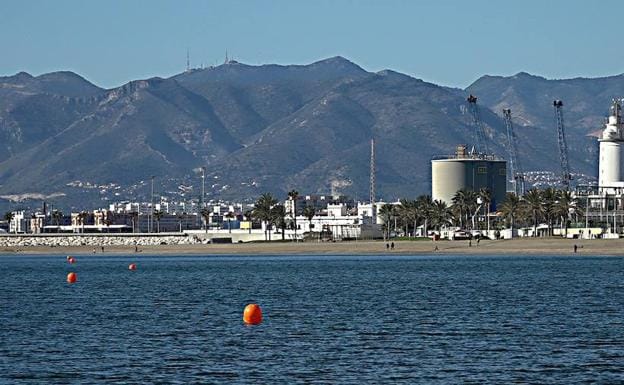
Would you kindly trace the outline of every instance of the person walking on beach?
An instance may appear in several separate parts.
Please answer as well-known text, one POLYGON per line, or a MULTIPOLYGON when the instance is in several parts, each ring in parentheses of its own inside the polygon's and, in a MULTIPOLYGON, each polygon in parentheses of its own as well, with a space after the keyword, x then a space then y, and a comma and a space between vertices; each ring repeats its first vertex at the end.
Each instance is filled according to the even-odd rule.
POLYGON ((470 238, 469 243, 469 245, 467 246, 471 247, 472 246, 472 242, 470 238))
POLYGON ((574 244, 573 249, 574 253, 577 253, 577 246, 578 245, 574 244))
POLYGON ((388 250, 390 247, 389 243, 386 243, 386 249, 388 250))
POLYGON ((394 250, 395 245, 394 242, 391 242, 391 247, 390 245, 391 250, 394 250))

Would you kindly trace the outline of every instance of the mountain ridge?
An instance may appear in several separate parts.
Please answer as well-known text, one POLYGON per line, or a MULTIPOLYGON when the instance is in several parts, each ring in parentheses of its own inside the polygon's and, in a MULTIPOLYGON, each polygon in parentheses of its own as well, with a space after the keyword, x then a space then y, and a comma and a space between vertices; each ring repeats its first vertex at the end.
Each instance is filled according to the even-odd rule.
MULTIPOLYGON (((132 81, 111 89, 102 89, 69 70, 33 76, 24 72, 0 78, 0 156, 0 195, 67 192, 58 204, 92 206, 113 199, 146 199, 147 190, 138 188, 153 175, 159 176, 163 192, 174 193, 180 185, 197 186, 196 168, 206 167, 209 184, 208 197, 249 200, 266 191, 281 195, 293 188, 305 193, 327 193, 338 185, 343 193, 361 197, 368 195, 369 141, 375 137, 378 150, 377 176, 379 196, 397 198, 428 192, 431 156, 452 153, 457 144, 471 144, 475 132, 464 102, 469 92, 478 95, 485 132, 495 153, 506 157, 505 126, 500 117, 502 108, 512 108, 518 134, 521 161, 528 168, 557 170, 556 139, 549 115, 553 98, 564 99, 573 169, 595 175, 596 150, 587 136, 598 125, 609 105, 601 105, 608 95, 624 88, 624 76, 618 75, 609 78, 553 80, 523 72, 510 76, 482 76, 464 90, 441 86, 389 69, 371 73, 349 60, 338 56, 303 65, 249 65, 232 61, 219 66, 188 71, 165 78, 157 77, 132 81), (72 190, 67 184, 79 179, 124 186, 123 195, 72 190)), ((178 199, 196 199, 196 189, 178 199)))

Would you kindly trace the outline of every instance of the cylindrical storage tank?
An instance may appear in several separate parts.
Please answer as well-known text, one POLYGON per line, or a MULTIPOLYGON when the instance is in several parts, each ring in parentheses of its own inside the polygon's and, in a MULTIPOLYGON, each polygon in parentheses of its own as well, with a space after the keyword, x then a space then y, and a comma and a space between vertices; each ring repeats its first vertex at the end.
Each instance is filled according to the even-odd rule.
POLYGON ((612 186, 623 180, 621 170, 621 162, 622 158, 621 154, 622 150, 622 142, 605 140, 600 142, 599 169, 599 186, 604 187, 612 186))
POLYGON ((441 200, 450 205, 453 197, 457 191, 465 188, 472 184, 468 180, 472 173, 469 168, 471 165, 467 162, 461 160, 451 159, 442 159, 438 160, 432 160, 432 200, 441 200))
POLYGON ((506 161, 502 160, 466 159, 449 158, 449 159, 432 160, 432 199, 437 200, 442 200, 451 206, 453 198, 458 191, 463 189, 470 190, 477 192, 482 188, 487 188, 490 192, 492 200, 491 210, 495 210, 505 199, 507 178, 506 175, 506 161))

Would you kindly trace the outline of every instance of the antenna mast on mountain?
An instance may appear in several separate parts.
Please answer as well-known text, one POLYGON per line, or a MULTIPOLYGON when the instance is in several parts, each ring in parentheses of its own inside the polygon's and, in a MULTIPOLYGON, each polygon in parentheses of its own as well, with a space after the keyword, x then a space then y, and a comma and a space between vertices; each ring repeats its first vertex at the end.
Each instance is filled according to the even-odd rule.
POLYGON ((189 72, 190 70, 190 53, 188 48, 187 47, 186 64, 186 72, 189 72))
POLYGON ((226 48, 225 55, 225 59, 224 64, 228 64, 229 60, 228 56, 228 52, 226 48))
POLYGON ((370 203, 372 207, 373 214, 374 214, 375 198, 375 144, 374 139, 371 139, 370 158, 370 203))

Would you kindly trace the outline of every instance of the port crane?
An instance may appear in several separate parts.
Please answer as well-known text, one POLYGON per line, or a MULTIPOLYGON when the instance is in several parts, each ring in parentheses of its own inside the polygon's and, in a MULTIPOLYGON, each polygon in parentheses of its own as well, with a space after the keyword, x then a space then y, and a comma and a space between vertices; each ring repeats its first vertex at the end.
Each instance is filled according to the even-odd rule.
POLYGON ((563 114, 563 102, 560 100, 554 100, 553 102, 558 141, 560 162, 562 174, 562 183, 565 189, 569 190, 572 177, 570 171, 568 157, 568 151, 565 133, 563 114))
POLYGON ((487 145, 485 134, 480 116, 479 109, 477 103, 477 97, 471 94, 467 99, 469 111, 470 111, 475 129, 476 149, 478 153, 484 154, 488 154, 488 150, 487 145))
POLYGON ((517 141, 512 121, 511 113, 511 109, 503 109, 503 115, 506 129, 508 144, 509 169, 513 180, 512 182, 515 194, 519 196, 524 195, 525 188, 524 177, 520 162, 517 157, 517 141))

